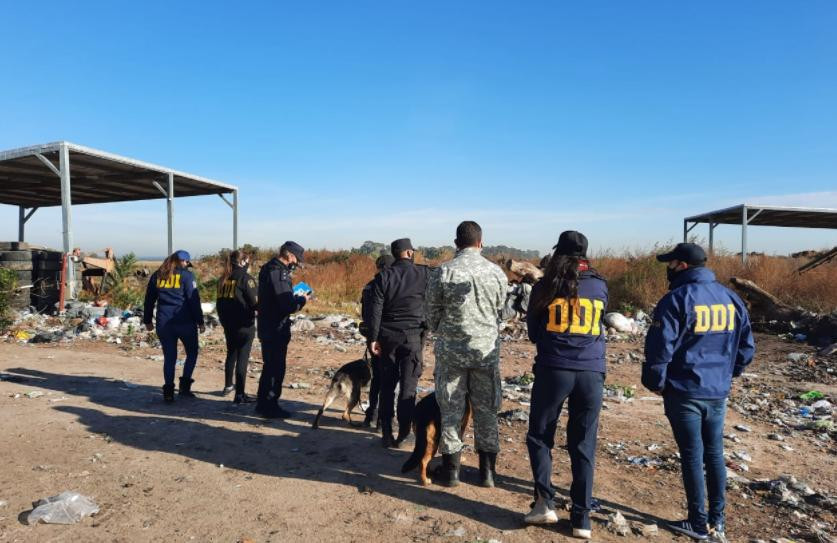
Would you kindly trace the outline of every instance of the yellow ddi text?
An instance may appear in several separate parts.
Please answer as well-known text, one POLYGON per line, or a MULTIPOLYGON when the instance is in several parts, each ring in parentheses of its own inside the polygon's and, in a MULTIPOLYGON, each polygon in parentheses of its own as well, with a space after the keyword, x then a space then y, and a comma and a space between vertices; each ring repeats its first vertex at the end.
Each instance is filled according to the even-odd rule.
POLYGON ((175 274, 170 277, 166 280, 160 279, 157 280, 157 287, 165 289, 180 288, 180 274, 175 274))
POLYGON ((735 326, 735 308, 733 304, 714 304, 712 305, 698 305, 694 306, 696 317, 694 332, 699 333, 716 332, 733 331, 735 326))
POLYGON ((236 280, 227 279, 223 284, 220 289, 219 297, 224 298, 234 298, 236 284, 236 280))
POLYGON ((574 300, 572 304, 566 298, 556 298, 548 308, 549 317, 546 328, 550 332, 591 335, 597 336, 601 334, 600 320, 604 307, 604 301, 595 299, 579 298, 574 300))

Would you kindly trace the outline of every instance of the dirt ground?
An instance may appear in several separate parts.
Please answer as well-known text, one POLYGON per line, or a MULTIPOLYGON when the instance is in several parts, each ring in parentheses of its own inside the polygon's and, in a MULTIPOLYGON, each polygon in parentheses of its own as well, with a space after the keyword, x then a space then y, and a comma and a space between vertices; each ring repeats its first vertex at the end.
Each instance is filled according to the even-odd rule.
MULTIPOLYGON (((363 355, 358 345, 343 353, 303 335, 291 343, 285 384, 306 383, 311 388, 285 388, 283 398, 296 415, 287 421, 265 421, 253 415, 252 405, 236 406, 218 393, 223 384, 222 349, 216 344, 203 350, 195 375, 198 398, 165 405, 161 397, 162 363, 146 357, 160 353, 155 349, 132 349, 101 343, 31 345, 1 344, 0 455, 0 501, 0 541, 488 541, 572 541, 566 511, 557 527, 526 527, 521 520, 531 501, 532 483, 525 443, 526 422, 501 420, 500 483, 494 490, 475 487, 477 458, 470 448, 463 457, 463 484, 453 489, 419 486, 414 474, 401 475, 400 468, 413 445, 386 451, 373 431, 349 427, 338 419, 342 404, 327 412, 318 431, 309 427, 329 381, 326 371, 363 355), (23 522, 34 501, 66 490, 74 490, 93 498, 101 507, 100 513, 73 526, 27 525, 23 522), (32 390, 45 393, 38 398, 27 397, 32 390)), ((639 536, 620 537, 606 531, 607 514, 617 509, 630 521, 659 522, 657 541, 686 540, 664 530, 664 521, 684 517, 684 499, 674 443, 659 400, 640 388, 640 362, 610 363, 607 384, 636 385, 638 394, 630 402, 607 401, 602 415, 594 495, 604 508, 594 516, 594 541, 621 541, 639 536), (631 455, 670 459, 657 467, 630 463, 631 455)), ((787 431, 783 443, 766 438, 777 426, 729 409, 727 430, 738 434, 741 443, 726 443, 728 450, 746 449, 752 457, 747 479, 774 478, 789 473, 823 493, 837 492, 834 442, 804 431, 787 431), (736 432, 731 428, 745 422, 753 432, 736 432)), ((834 514, 823 509, 810 516, 795 514, 746 489, 728 491, 728 535, 731 541, 779 537, 809 540, 807 528, 814 520, 834 527, 834 514)), ((837 392, 833 377, 815 382, 793 382, 781 371, 787 352, 811 350, 767 336, 758 336, 758 357, 749 370, 749 383, 801 392, 815 387, 833 398, 837 392)), ((533 348, 525 342, 503 343, 503 377, 518 376, 531 369, 533 348)), ((553 478, 561 496, 566 496, 570 478, 562 431, 558 434, 553 478)), ((640 341, 609 344, 611 357, 642 351, 640 341)), ((428 349, 422 387, 432 388, 432 351, 428 349)), ((253 364, 247 392, 255 394, 259 364, 253 364)), ((505 401, 502 409, 528 409, 516 402, 505 401)))

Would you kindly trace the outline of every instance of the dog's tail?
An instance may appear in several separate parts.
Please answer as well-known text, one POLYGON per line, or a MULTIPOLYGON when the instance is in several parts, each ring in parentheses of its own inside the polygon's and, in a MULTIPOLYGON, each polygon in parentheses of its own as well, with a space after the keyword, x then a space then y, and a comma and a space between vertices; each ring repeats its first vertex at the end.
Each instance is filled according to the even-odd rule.
POLYGON ((417 424, 413 424, 415 437, 415 446, 413 452, 403 465, 401 469, 401 473, 406 473, 418 467, 427 447, 427 431, 425 427, 419 428, 417 424))

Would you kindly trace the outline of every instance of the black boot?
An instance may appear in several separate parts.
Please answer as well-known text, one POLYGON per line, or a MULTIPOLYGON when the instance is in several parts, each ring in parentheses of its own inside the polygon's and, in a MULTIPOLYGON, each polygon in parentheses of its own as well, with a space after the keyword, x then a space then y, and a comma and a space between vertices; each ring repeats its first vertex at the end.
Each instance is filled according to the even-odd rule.
POLYGON ((196 398, 195 394, 191 392, 191 386, 194 380, 181 377, 179 380, 179 394, 181 397, 196 398))
POLYGON ((363 427, 369 428, 372 426, 372 422, 377 420, 377 410, 373 409, 367 409, 363 423, 363 427))
POLYGON ((387 424, 385 422, 382 426, 382 444, 384 448, 397 448, 396 442, 393 436, 391 423, 387 424))
POLYGON ((491 453, 478 451, 479 457, 480 486, 489 488, 493 488, 495 486, 494 477, 496 473, 495 469, 497 453, 491 453))
POLYGON ((459 474, 461 458, 461 451, 453 454, 442 454, 442 463, 433 482, 436 482, 443 486, 450 487, 458 486, 459 482, 459 474))
POLYGON ((162 389, 163 391, 163 398, 166 403, 172 403, 174 400, 174 385, 172 384, 170 385, 163 385, 162 389))

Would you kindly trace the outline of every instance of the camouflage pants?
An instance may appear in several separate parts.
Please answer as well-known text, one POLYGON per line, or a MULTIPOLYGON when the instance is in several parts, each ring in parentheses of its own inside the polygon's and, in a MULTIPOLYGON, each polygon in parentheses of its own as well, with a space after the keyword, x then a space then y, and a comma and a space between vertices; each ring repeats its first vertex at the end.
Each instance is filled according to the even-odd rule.
POLYGON ((434 377, 437 401, 441 410, 442 431, 440 449, 441 454, 452 454, 460 451, 464 446, 460 432, 462 419, 468 397, 471 403, 476 450, 493 453, 499 452, 498 420, 497 414, 502 400, 500 374, 498 365, 475 368, 460 367, 443 363, 437 360, 434 377))

